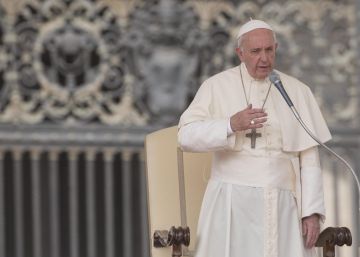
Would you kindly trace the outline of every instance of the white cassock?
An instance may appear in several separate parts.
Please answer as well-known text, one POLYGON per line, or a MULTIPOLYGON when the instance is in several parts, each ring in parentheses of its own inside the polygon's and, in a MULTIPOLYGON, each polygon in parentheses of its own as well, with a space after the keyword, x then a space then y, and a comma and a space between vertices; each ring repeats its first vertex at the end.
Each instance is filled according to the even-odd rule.
MULTIPOLYGON (((301 229, 301 218, 316 213, 325 218, 322 175, 319 162, 317 143, 309 137, 297 121, 276 88, 272 86, 264 107, 269 117, 263 128, 256 130, 262 135, 256 139, 256 148, 251 148, 250 138, 245 136, 251 130, 228 134, 229 117, 246 108, 247 103, 241 83, 240 72, 241 67, 247 98, 254 108, 261 108, 270 84, 269 80, 255 80, 248 73, 245 64, 241 65, 222 72, 206 80, 199 89, 193 101, 180 118, 178 139, 183 151, 213 152, 212 170, 203 201, 198 224, 196 257, 305 257, 314 256, 314 249, 305 250, 301 229)), ((312 131, 323 142, 329 140, 331 136, 317 104, 309 88, 299 81, 278 71, 285 88, 304 121, 312 131)))

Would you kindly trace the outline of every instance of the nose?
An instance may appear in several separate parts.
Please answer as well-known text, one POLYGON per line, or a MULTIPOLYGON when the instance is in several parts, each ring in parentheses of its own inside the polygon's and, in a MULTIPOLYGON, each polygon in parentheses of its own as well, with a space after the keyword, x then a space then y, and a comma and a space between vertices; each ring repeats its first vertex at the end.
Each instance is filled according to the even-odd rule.
POLYGON ((266 62, 267 60, 267 56, 265 52, 266 51, 261 51, 260 55, 260 59, 262 62, 266 62))

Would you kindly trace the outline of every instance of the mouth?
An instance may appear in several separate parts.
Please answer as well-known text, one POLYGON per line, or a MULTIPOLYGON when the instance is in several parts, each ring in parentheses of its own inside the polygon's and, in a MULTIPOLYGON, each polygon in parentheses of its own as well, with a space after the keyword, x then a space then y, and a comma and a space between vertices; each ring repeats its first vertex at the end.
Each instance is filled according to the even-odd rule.
POLYGON ((257 72, 260 79, 264 79, 269 73, 272 70, 270 66, 266 65, 268 66, 257 66, 257 72))
POLYGON ((269 66, 258 66, 258 68, 262 70, 266 70, 270 68, 269 66))

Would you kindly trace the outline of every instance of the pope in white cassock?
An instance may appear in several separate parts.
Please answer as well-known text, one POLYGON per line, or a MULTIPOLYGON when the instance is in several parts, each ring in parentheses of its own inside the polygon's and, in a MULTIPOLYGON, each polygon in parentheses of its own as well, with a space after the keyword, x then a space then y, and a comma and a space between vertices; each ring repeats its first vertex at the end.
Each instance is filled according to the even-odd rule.
MULTIPOLYGON (((278 91, 267 77, 274 67, 277 45, 274 31, 267 23, 257 20, 250 20, 239 29, 237 54, 241 62, 239 66, 226 70, 207 79, 201 86, 191 104, 180 118, 178 137, 181 148, 186 151, 205 152, 213 151, 213 160, 211 174, 204 197, 199 219, 197 237, 196 257, 307 257, 314 256, 314 245, 319 235, 320 223, 325 217, 322 175, 319 162, 317 143, 307 135, 295 118, 278 91)), ((312 93, 309 88, 298 80, 281 72, 277 71, 286 90, 305 123, 323 143, 332 138, 312 93)))

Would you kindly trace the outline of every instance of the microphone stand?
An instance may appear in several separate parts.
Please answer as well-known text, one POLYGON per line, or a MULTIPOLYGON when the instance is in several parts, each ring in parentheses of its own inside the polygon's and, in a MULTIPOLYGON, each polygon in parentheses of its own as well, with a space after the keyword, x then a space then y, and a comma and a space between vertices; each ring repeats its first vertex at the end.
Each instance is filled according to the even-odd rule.
POLYGON ((319 140, 309 129, 303 121, 300 116, 295 107, 292 105, 293 106, 289 106, 294 115, 301 125, 310 136, 313 139, 332 154, 340 160, 351 172, 357 184, 359 201, 359 214, 360 212, 360 183, 358 178, 355 172, 348 162, 347 162, 339 155, 334 151, 319 140))

